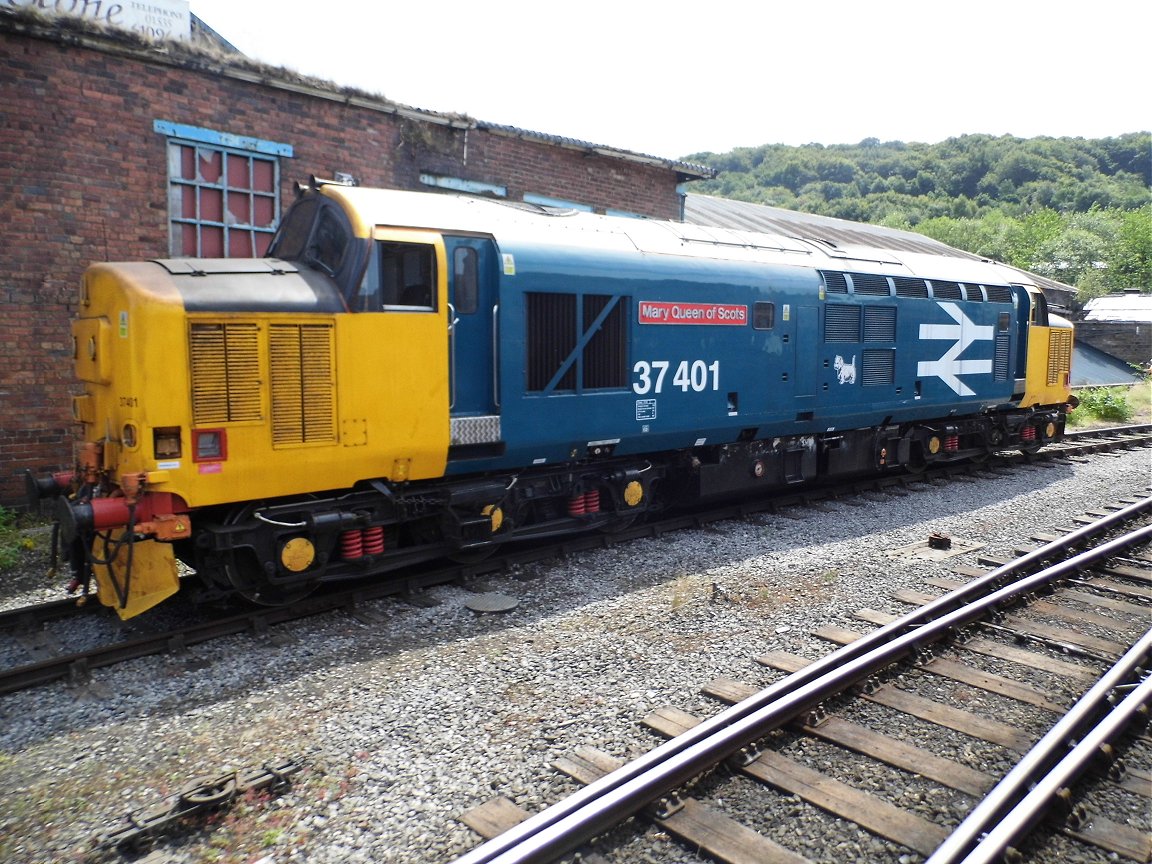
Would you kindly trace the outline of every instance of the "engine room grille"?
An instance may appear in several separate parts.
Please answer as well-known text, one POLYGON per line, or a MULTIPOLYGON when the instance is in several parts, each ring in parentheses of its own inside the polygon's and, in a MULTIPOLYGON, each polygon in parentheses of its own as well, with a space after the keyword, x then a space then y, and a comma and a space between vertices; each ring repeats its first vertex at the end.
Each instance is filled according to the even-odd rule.
POLYGON ((835 304, 827 304, 825 312, 825 332, 824 336, 826 342, 860 342, 861 307, 835 304))
POLYGON ((612 295, 528 292, 526 296, 526 387, 528 392, 565 391, 604 388, 619 388, 627 386, 627 334, 626 329, 628 298, 612 295))
POLYGON ((864 341, 869 342, 896 342, 896 308, 887 306, 871 306, 865 308, 863 325, 864 341))
POLYGON ((1060 384, 1062 375, 1070 371, 1072 347, 1072 330, 1061 328, 1049 330, 1049 352, 1047 384, 1052 385, 1060 384))
POLYGON ((867 349, 862 352, 861 377, 861 383, 865 386, 890 385, 895 382, 895 351, 891 349, 867 349))
POLYGON ((199 427, 229 422, 262 420, 259 352, 260 336, 259 326, 254 323, 191 323, 189 332, 191 379, 191 393, 194 423, 199 427))
POLYGON ((272 431, 273 445, 286 445, 335 441, 333 350, 332 326, 328 324, 276 324, 269 327, 269 350, 271 374, 272 431))

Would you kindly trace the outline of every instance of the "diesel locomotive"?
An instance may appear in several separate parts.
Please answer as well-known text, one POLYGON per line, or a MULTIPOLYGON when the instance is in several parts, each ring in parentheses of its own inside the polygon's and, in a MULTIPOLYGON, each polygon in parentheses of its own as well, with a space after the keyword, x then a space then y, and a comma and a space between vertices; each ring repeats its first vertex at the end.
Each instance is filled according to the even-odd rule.
POLYGON ((1022 272, 991 262, 835 244, 819 237, 782 236, 544 208, 473 197, 381 190, 314 181, 289 209, 263 259, 174 259, 92 265, 83 278, 73 333, 76 375, 84 385, 72 408, 82 433, 72 471, 27 479, 32 499, 54 498, 55 520, 75 581, 127 619, 177 592, 183 573, 210 596, 237 594, 263 605, 287 602, 333 580, 366 578, 438 557, 480 557, 503 543, 576 531, 615 530, 661 508, 704 499, 750 495, 838 475, 911 470, 1007 448, 1032 450, 1061 437, 1073 401, 1069 387, 1073 332, 1022 272))

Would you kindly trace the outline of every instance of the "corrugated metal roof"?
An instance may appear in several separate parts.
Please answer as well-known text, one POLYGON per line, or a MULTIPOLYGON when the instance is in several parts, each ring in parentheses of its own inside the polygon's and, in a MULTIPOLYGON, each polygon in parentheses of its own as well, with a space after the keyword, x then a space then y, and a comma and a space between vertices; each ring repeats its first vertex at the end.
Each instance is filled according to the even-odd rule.
MULTIPOLYGON (((979 256, 949 246, 922 234, 747 202, 689 193, 685 199, 684 220, 693 224, 742 229, 802 238, 838 246, 867 246, 884 249, 981 261, 979 256)), ((1067 307, 1075 295, 1075 288, 1027 271, 1026 276, 1042 289, 1051 303, 1067 307)))
POLYGON ((1098 321, 1152 322, 1152 295, 1132 292, 1121 295, 1109 295, 1089 300, 1085 306, 1085 320, 1098 321))

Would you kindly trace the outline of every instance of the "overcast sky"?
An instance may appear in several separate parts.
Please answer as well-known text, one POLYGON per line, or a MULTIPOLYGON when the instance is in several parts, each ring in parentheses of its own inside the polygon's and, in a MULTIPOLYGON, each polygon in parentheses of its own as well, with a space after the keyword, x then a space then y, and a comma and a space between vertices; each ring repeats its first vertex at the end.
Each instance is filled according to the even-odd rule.
POLYGON ((856 143, 865 138, 930 143, 965 134, 1102 137, 1152 129, 1148 42, 1152 13, 1144 0, 1097 0, 1074 3, 1051 0, 970 0, 948 3, 930 0, 823 0, 817 3, 731 0, 685 3, 678 0, 404 0, 191 0, 191 11, 251 58, 382 95, 398 103, 670 158, 770 143, 856 143))

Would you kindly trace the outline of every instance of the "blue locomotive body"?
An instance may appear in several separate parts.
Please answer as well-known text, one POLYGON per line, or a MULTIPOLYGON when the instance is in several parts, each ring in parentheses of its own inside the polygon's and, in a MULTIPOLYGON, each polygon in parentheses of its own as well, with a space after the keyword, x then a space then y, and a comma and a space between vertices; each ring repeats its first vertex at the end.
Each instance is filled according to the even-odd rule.
POLYGON ((472 198, 326 185, 307 191, 286 216, 264 261, 163 261, 95 265, 87 275, 73 337, 89 348, 76 359, 86 393, 73 404, 86 436, 75 474, 29 481, 34 497, 58 496, 57 513, 77 581, 97 581, 100 599, 128 618, 172 595, 179 583, 176 556, 191 564, 209 592, 236 592, 260 603, 283 602, 327 581, 375 575, 444 554, 472 556, 519 539, 625 525, 650 512, 706 498, 749 495, 827 477, 912 469, 1010 447, 1032 450, 1061 436, 1068 407, 1072 327, 1049 313, 1042 293, 1023 273, 986 261, 837 246, 827 241, 547 210, 472 198), (164 379, 143 377, 141 369, 169 369, 164 379))

